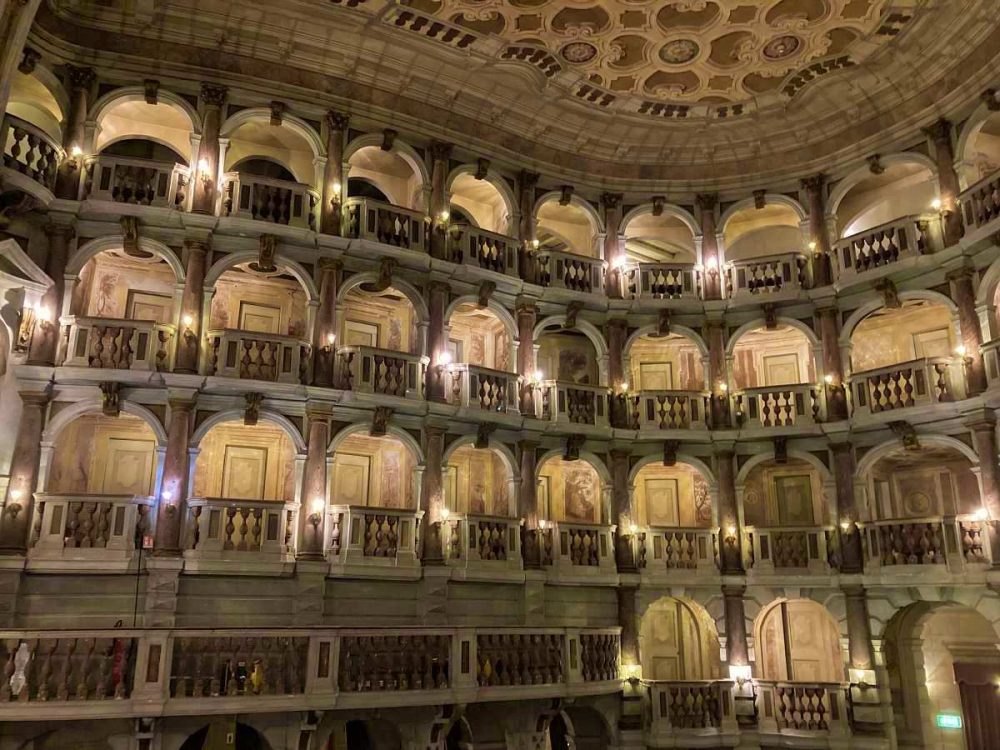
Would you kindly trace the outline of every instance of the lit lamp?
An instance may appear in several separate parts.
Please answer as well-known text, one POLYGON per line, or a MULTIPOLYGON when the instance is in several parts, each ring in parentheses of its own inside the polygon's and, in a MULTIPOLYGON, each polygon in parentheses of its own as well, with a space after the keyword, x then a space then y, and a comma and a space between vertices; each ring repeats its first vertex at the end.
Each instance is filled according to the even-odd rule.
POLYGON ((980 522, 984 522, 990 519, 989 512, 986 507, 982 507, 973 512, 973 520, 980 522))
POLYGON ((331 332, 327 334, 326 339, 326 343, 324 347, 323 347, 325 352, 329 353, 333 351, 334 346, 336 338, 336 334, 331 332))
POLYGON ((42 330, 47 332, 53 324, 53 314, 50 308, 44 305, 40 304, 33 309, 33 316, 35 325, 39 326, 42 330))
POLYGON ((194 317, 189 313, 185 313, 182 317, 181 321, 184 328, 183 334, 186 339, 196 338, 196 335, 193 330, 192 327, 194 323, 194 317))
POLYGON ((198 163, 198 174, 207 189, 213 178, 211 167, 208 158, 201 158, 198 163))
POLYGON ((450 216, 450 212, 447 210, 442 210, 438 216, 438 221, 441 226, 446 226, 449 220, 450 216))
POLYGON ((68 168, 74 170, 79 168, 81 158, 83 155, 83 149, 78 145, 74 145, 70 148, 69 157, 66 161, 68 168))
POLYGON ((751 680, 752 678, 752 669, 750 665, 729 665, 729 672, 730 678, 742 686, 742 684, 751 680))
POLYGON ((941 211, 943 207, 943 201, 939 198, 935 198, 931 203, 931 208, 936 211, 941 211))
POLYGON ((322 514, 325 508, 325 500, 321 497, 316 497, 311 501, 310 508, 311 513, 308 519, 308 521, 317 529, 322 519, 322 514))

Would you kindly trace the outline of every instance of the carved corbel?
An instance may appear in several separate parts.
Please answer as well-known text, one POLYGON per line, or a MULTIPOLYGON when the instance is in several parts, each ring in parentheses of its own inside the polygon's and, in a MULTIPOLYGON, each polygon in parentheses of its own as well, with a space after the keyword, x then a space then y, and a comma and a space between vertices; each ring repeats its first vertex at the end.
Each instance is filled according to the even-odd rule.
POLYGON ((257 261, 250 265, 252 270, 264 273, 271 273, 277 270, 274 262, 276 253, 277 236, 265 234, 260 236, 259 243, 259 256, 257 261))
POLYGON ((378 278, 371 291, 380 292, 384 291, 390 287, 395 270, 397 266, 397 262, 394 258, 388 257, 384 257, 380 259, 378 278))
POLYGON ((135 216, 125 215, 120 218, 120 225, 122 233, 123 251, 128 255, 134 257, 149 257, 149 254, 141 252, 139 245, 139 219, 135 216))
POLYGON ((652 196, 652 214, 655 218, 661 216, 663 213, 666 200, 665 196, 652 196))
POLYGON ((473 177, 477 180, 483 180, 487 178, 491 163, 490 159, 480 157, 477 161, 477 167, 473 177))
POLYGON ((119 418, 121 411, 121 383, 112 381, 103 381, 99 385, 102 395, 102 413, 106 416, 119 418))
POLYGON ((656 337, 665 337, 670 335, 672 313, 669 308, 664 308, 659 311, 656 333, 656 337))
POLYGON ((282 126, 284 115, 287 109, 287 105, 281 101, 275 100, 270 102, 270 125, 275 126, 282 126))
POLYGON ((25 47, 22 52, 22 57, 18 65, 18 71, 26 75, 30 75, 35 71, 37 63, 41 58, 41 54, 33 48, 25 47))
POLYGON ((581 450, 586 439, 584 435, 578 433, 570 436, 567 439, 563 457, 563 460, 570 461, 574 461, 579 460, 581 450))
POLYGON ((148 104, 154 105, 158 104, 158 95, 160 84, 160 80, 148 78, 143 81, 145 102, 148 104))
POLYGON ((889 422, 888 425, 893 432, 901 441, 905 450, 910 451, 919 450, 921 447, 918 436, 913 425, 906 421, 899 420, 889 422))
POLYGON ((776 306, 772 303, 764 303, 762 307, 765 317, 765 328, 768 330, 774 330, 778 328, 776 306))
POLYGON ((264 396, 260 393, 247 393, 245 396, 244 425, 249 426, 254 426, 258 424, 260 414, 260 410, 264 396))
POLYGON ((680 441, 676 440, 665 440, 663 447, 663 465, 666 467, 672 467, 676 465, 677 461, 677 455, 680 444, 680 441))
POLYGON ((495 431, 497 426, 495 423, 484 423, 479 423, 475 444, 475 448, 480 450, 488 448, 491 437, 495 431))
POLYGON ((891 279, 885 278, 875 282, 874 286, 875 290, 882 294, 884 306, 888 309, 898 309, 902 306, 899 297, 897 287, 891 279))
POLYGON ((583 307, 583 302, 578 300, 573 300, 566 306, 565 320, 563 324, 563 329, 566 330, 575 328, 577 324, 577 318, 583 307))
POLYGON ((754 205, 756 210, 763 210, 766 206, 766 195, 767 191, 764 189, 753 190, 754 205))
POLYGON ((382 437, 387 434, 387 430, 393 411, 390 407, 382 406, 377 406, 373 415, 370 431, 370 436, 375 437, 382 437))
POLYGON ((874 175, 882 175, 885 171, 885 167, 882 162, 880 154, 875 154, 868 157, 867 161, 870 173, 874 175))
POLYGON ((383 129, 383 139, 380 148, 384 151, 391 151, 394 145, 395 140, 398 135, 398 131, 390 128, 383 129))
POLYGON ((787 437, 781 436, 774 438, 773 444, 774 446, 774 460, 776 464, 782 465, 787 464, 788 460, 787 443, 787 437))
POLYGON ((562 185, 560 188, 560 192, 559 205, 566 206, 570 204, 574 191, 574 187, 571 185, 562 185))
POLYGON ((981 98, 986 105, 988 110, 992 112, 1000 111, 1000 99, 997 98, 998 91, 993 88, 989 88, 982 93, 981 98))
POLYGON ((492 295, 496 289, 496 283, 492 281, 482 281, 478 290, 478 296, 477 305, 481 310, 487 307, 492 295))

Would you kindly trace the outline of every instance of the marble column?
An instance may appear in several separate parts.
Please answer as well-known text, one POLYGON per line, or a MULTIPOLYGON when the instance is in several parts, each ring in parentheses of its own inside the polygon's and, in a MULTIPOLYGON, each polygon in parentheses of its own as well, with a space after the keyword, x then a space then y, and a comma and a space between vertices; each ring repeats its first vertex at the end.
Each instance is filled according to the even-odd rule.
POLYGON ((202 315, 204 296, 204 283, 206 271, 208 248, 207 242, 196 239, 189 239, 184 241, 185 270, 185 281, 182 295, 180 325, 176 341, 174 372, 192 374, 197 373, 199 360, 199 348, 202 337, 203 324, 202 315))
POLYGON ((336 304, 342 269, 342 261, 322 257, 318 262, 319 276, 319 305, 316 316, 314 331, 313 384, 318 386, 333 387, 335 374, 336 342, 337 323, 336 318, 336 304))
POLYGON ((850 668, 870 671, 876 667, 872 648, 871 635, 865 589, 859 585, 851 585, 842 587, 845 596, 850 668))
POLYGON ((636 540, 631 528, 637 521, 634 514, 629 486, 630 452, 616 449, 610 452, 610 470, 612 482, 612 514, 611 523, 616 526, 616 556, 619 572, 637 572, 635 549, 636 540))
POLYGON ((22 554, 26 552, 34 505, 34 494, 37 485, 41 447, 41 439, 44 426, 46 409, 50 396, 47 391, 21 392, 22 410, 10 471, 10 477, 3 509, 0 515, 0 554, 22 554))
POLYGON ((156 523, 153 554, 162 557, 179 556, 181 552, 181 531, 189 494, 190 460, 190 440, 197 394, 191 393, 168 395, 169 412, 167 430, 168 434, 160 496, 156 506, 156 523))
POLYGON ((621 239, 622 206, 623 194, 619 193, 604 193, 601 197, 601 202, 604 209, 605 228, 604 249, 604 259, 607 264, 606 279, 606 294, 611 299, 623 299, 623 268, 621 264, 625 258, 625 248, 621 239))
POLYGON ((859 574, 863 572, 863 559, 861 530, 857 524, 859 517, 854 485, 855 479, 855 469, 853 447, 850 443, 831 443, 833 455, 840 543, 841 572, 847 574, 859 574))
POLYGON ((953 124, 945 119, 941 119, 925 130, 934 145, 934 155, 937 167, 945 244, 949 246, 957 244, 964 234, 964 226, 958 201, 960 190, 959 179, 954 166, 954 151, 952 141, 953 124))
POLYGON ((826 224, 826 208, 825 191, 827 182, 824 174, 818 174, 801 181, 802 189, 806 192, 809 214, 810 235, 812 246, 811 260, 813 265, 813 287, 828 286, 833 282, 832 265, 835 259, 831 255, 832 250, 826 224))
POLYGON ((536 173, 522 170, 518 175, 517 184, 519 208, 520 213, 519 236, 520 244, 518 256, 518 264, 520 276, 523 280, 533 284, 537 282, 535 258, 536 226, 534 211, 535 194, 540 175, 536 173))
POLYGON ((0 112, 6 111, 11 87, 15 72, 19 66, 27 39, 41 0, 9 0, 0 3, 0 112))
POLYGON ((979 458, 979 468, 983 506, 987 511, 991 520, 1000 522, 1000 474, 998 470, 996 424, 995 414, 992 409, 983 409, 965 424, 972 432, 974 447, 979 458))
POLYGON ((431 220, 430 253, 432 258, 445 259, 447 255, 448 223, 448 216, 450 200, 447 183, 450 157, 453 149, 452 144, 436 141, 431 144, 432 167, 431 176, 431 203, 430 210, 431 220))
POLYGON ((218 194, 218 183, 221 171, 220 158, 220 130, 222 122, 222 108, 228 95, 228 87, 203 82, 201 91, 202 115, 202 134, 198 154, 198 162, 192 166, 193 196, 192 212, 211 215, 215 213, 218 194))
POLYGON ((610 418, 613 427, 629 428, 628 411, 628 376, 624 359, 624 350, 628 334, 627 321, 623 318, 608 319, 606 331, 608 346, 608 359, 610 383, 612 391, 610 399, 610 418))
POLYGON ((746 587, 740 586, 723 586, 722 591, 724 599, 724 615, 726 631, 726 646, 727 662, 730 667, 745 667, 750 664, 743 595, 746 587))
POLYGON ((40 306, 42 314, 37 318, 29 347, 28 364, 50 366, 55 364, 59 345, 60 328, 59 319, 62 313, 62 307, 65 285, 65 275, 69 254, 70 241, 75 231, 72 225, 63 223, 48 223, 45 228, 48 239, 48 253, 45 266, 46 273, 53 282, 43 295, 40 306))
POLYGON ((731 426, 731 413, 728 389, 728 378, 725 347, 725 324, 723 320, 706 320, 706 337, 709 350, 709 385, 711 393, 711 428, 716 429, 725 429, 731 426))
POLYGON ((716 472, 718 483, 718 515, 720 530, 720 554, 722 574, 743 574, 742 545, 742 532, 739 522, 735 481, 735 455, 732 449, 723 449, 716 452, 716 472))
POLYGON ((450 288, 447 283, 439 281, 431 281, 428 288, 428 306, 429 322, 427 336, 427 343, 430 362, 427 373, 427 400, 443 402, 446 400, 446 391, 448 376, 446 369, 446 362, 448 351, 448 343, 445 331, 445 315, 449 300, 450 288))
POLYGON ((85 141, 90 93, 96 79, 95 71, 91 68, 66 65, 67 81, 70 92, 70 102, 64 126, 63 139, 64 157, 58 168, 54 193, 57 198, 69 200, 79 199, 80 177, 83 166, 82 158, 85 141))
POLYGON ((444 565, 442 523, 444 518, 445 502, 443 482, 443 468, 444 444, 446 428, 435 425, 425 425, 424 430, 426 443, 425 450, 425 467, 422 475, 421 508, 425 513, 421 522, 423 534, 421 559, 424 565, 444 565))
POLYGON ((518 501, 518 516, 523 520, 524 538, 522 552, 525 569, 536 569, 540 567, 540 553, 538 535, 540 510, 537 505, 536 466, 538 443, 528 440, 522 440, 517 443, 519 456, 520 478, 518 501))
MULTIPOLYGON (((617 588, 618 612, 618 622, 621 629, 620 640, 621 662, 625 679, 641 674, 641 657, 639 649, 639 616, 636 610, 636 600, 637 586, 622 581, 617 588)), ((619 728, 625 730, 640 730, 642 725, 642 701, 644 690, 636 683, 628 682, 623 686, 621 713, 619 717, 619 728)))
POLYGON ((345 147, 345 137, 349 122, 349 115, 332 110, 325 117, 323 125, 327 150, 327 160, 324 171, 323 190, 320 223, 321 233, 342 236, 342 207, 343 199, 346 194, 346 186, 343 182, 343 159, 345 147))
POLYGON ((981 323, 977 311, 972 268, 963 268, 946 275, 950 284, 951 296, 957 306, 960 326, 961 343, 964 348, 965 375, 969 396, 979 395, 986 390, 988 386, 984 360, 980 348, 983 342, 981 323))
POLYGON ((718 204, 718 194, 698 194, 696 200, 699 210, 702 238, 703 296, 705 300, 718 300, 722 299, 721 266, 716 230, 716 222, 715 211, 718 204))
POLYGON ((519 409, 522 415, 529 416, 535 416, 534 399, 534 387, 533 383, 536 366, 534 342, 534 330, 537 323, 537 308, 533 302, 518 299, 516 303, 516 310, 518 334, 517 371, 520 377, 519 409))
POLYGON ((834 307, 818 309, 817 320, 823 351, 824 373, 831 381, 825 384, 827 399, 827 413, 828 421, 840 421, 848 418, 848 410, 843 365, 839 341, 840 332, 839 323, 839 311, 834 307))
POLYGON ((308 404, 306 412, 308 428, 307 454, 304 469, 299 511, 299 541, 296 556, 298 560, 320 561, 325 559, 325 547, 327 520, 327 477, 328 449, 330 441, 330 411, 326 405, 308 404))

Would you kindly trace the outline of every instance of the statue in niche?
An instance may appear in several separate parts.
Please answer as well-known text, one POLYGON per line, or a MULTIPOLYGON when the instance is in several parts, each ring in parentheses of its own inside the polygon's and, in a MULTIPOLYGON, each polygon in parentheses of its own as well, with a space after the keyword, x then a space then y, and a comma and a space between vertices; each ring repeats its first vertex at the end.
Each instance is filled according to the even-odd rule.
POLYGON ((595 514, 595 504, 594 499, 598 490, 593 472, 589 470, 589 465, 564 469, 564 498, 565 514, 568 519, 593 523, 595 514))

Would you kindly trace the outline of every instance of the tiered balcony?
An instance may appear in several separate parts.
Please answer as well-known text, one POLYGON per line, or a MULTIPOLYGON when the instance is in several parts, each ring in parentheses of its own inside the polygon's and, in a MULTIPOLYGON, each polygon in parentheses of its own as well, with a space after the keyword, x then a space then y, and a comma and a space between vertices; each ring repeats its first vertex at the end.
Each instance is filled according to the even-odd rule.
POLYGON ((176 326, 155 323, 151 321, 137 321, 77 316, 65 316, 60 321, 63 329, 65 357, 62 364, 68 367, 147 371, 168 371, 172 365, 173 342, 176 331, 176 326))
POLYGON ((38 199, 45 205, 52 201, 58 166, 64 155, 63 149, 39 128, 13 115, 5 114, 0 125, 0 141, 3 159, 2 174, 5 183, 20 189, 38 199))
POLYGON ((812 384, 799 384, 783 386, 771 386, 743 390, 732 394, 734 411, 738 420, 742 414, 747 426, 764 427, 797 427, 813 425, 822 420, 823 404, 823 393, 821 388, 812 384))
POLYGON ((685 571, 689 572, 689 576, 698 577, 718 574, 719 564, 718 530, 706 528, 685 528, 651 527, 633 534, 636 565, 642 574, 653 578, 675 579, 685 571))
POLYGON ((221 498, 193 498, 188 501, 184 533, 184 556, 187 569, 193 571, 222 571, 248 574, 284 568, 294 561, 296 522, 298 507, 294 502, 255 501, 221 498))
POLYGON ((785 575, 808 574, 812 573, 825 574, 836 568, 836 544, 835 529, 831 527, 784 527, 768 528, 748 526, 744 528, 744 566, 748 572, 763 575, 781 574, 785 575))
POLYGON ((711 412, 711 394, 705 392, 668 390, 670 391, 642 391, 637 394, 625 397, 628 410, 629 428, 639 430, 687 430, 708 429, 711 412))
POLYGON ((452 514, 443 524, 442 536, 446 560, 463 579, 490 579, 516 577, 523 569, 520 539, 521 519, 472 514, 452 514))
POLYGON ((81 200, 96 200, 182 210, 186 210, 190 179, 190 168, 179 164, 101 154, 87 159, 84 166, 84 177, 81 189, 81 200))
POLYGON ((924 578, 932 571, 940 571, 940 575, 982 572, 992 564, 996 551, 991 549, 988 525, 995 522, 982 521, 970 516, 947 516, 900 520, 874 521, 864 524, 865 559, 866 573, 873 575, 879 574, 908 575, 924 578))
POLYGON ((338 388, 359 393, 401 398, 420 399, 424 397, 425 372, 428 359, 419 355, 364 346, 338 348, 338 388))
POLYGON ((988 230, 1000 216, 1000 171, 997 171, 970 187, 959 196, 959 200, 966 229, 969 233, 988 230))
POLYGON ((331 506, 328 510, 328 535, 327 556, 332 572, 361 577, 372 577, 416 579, 420 577, 420 561, 418 555, 418 538, 423 511, 354 506, 331 506))
POLYGON ((616 579, 617 571, 614 549, 614 526, 609 525, 563 522, 547 522, 545 528, 540 529, 542 566, 550 567, 552 576, 560 580, 616 579))
POLYGON ((630 298, 664 300, 699 300, 702 295, 702 283, 701 274, 693 264, 649 263, 640 263, 636 266, 628 268, 624 272, 626 296, 630 298))
POLYGON ((845 738, 851 733, 845 686, 837 683, 821 683, 779 682, 755 680, 756 699, 759 731, 762 737, 772 735, 769 747, 773 741, 777 746, 798 747, 826 746, 826 742, 818 745, 817 740, 833 742, 838 738, 845 738))
POLYGON ((932 253, 942 249, 944 245, 943 233, 940 215, 936 213, 901 218, 847 237, 837 242, 834 249, 840 282, 850 282, 858 275, 871 270, 888 267, 910 258, 932 253))
POLYGON ((308 230, 316 228, 316 211, 319 201, 318 193, 306 184, 233 172, 224 174, 222 181, 222 217, 228 217, 260 221, 308 230))
POLYGON ((289 336, 252 332, 230 329, 207 331, 208 350, 204 375, 295 384, 302 383, 308 367, 311 349, 309 342, 289 336))
POLYGON ((965 378, 962 363, 946 356, 921 359, 852 374, 848 379, 853 399, 854 415, 872 415, 914 407, 961 400, 965 393, 965 378))
POLYGON ((686 748, 735 746, 738 741, 738 727, 735 710, 733 681, 643 681, 648 693, 648 713, 645 730, 647 747, 682 747, 686 748))
POLYGON ((520 243, 517 239, 464 224, 457 223, 450 226, 448 232, 449 258, 455 263, 514 277, 518 277, 518 250, 520 243))
POLYGON ((726 276, 727 292, 729 298, 736 300, 747 300, 759 297, 766 297, 784 292, 786 296, 796 296, 802 290, 808 288, 808 261, 805 255, 798 253, 787 253, 745 261, 740 261, 728 264, 726 276))
POLYGON ((348 198, 344 205, 344 235, 351 238, 367 240, 419 252, 426 252, 428 248, 424 222, 426 218, 422 213, 368 198, 348 198))
POLYGON ((518 393, 519 376, 515 373, 505 372, 469 364, 448 364, 445 375, 445 396, 448 403, 467 409, 502 414, 519 412, 518 393))
POLYGON ((538 267, 538 279, 540 286, 576 292, 603 294, 604 290, 603 283, 604 261, 598 258, 593 258, 566 252, 550 250, 541 250, 536 256, 538 267))
POLYGON ((602 386, 594 386, 552 380, 541 382, 538 387, 540 391, 540 397, 536 404, 538 409, 538 419, 557 423, 605 428, 609 427, 609 389, 602 386))

